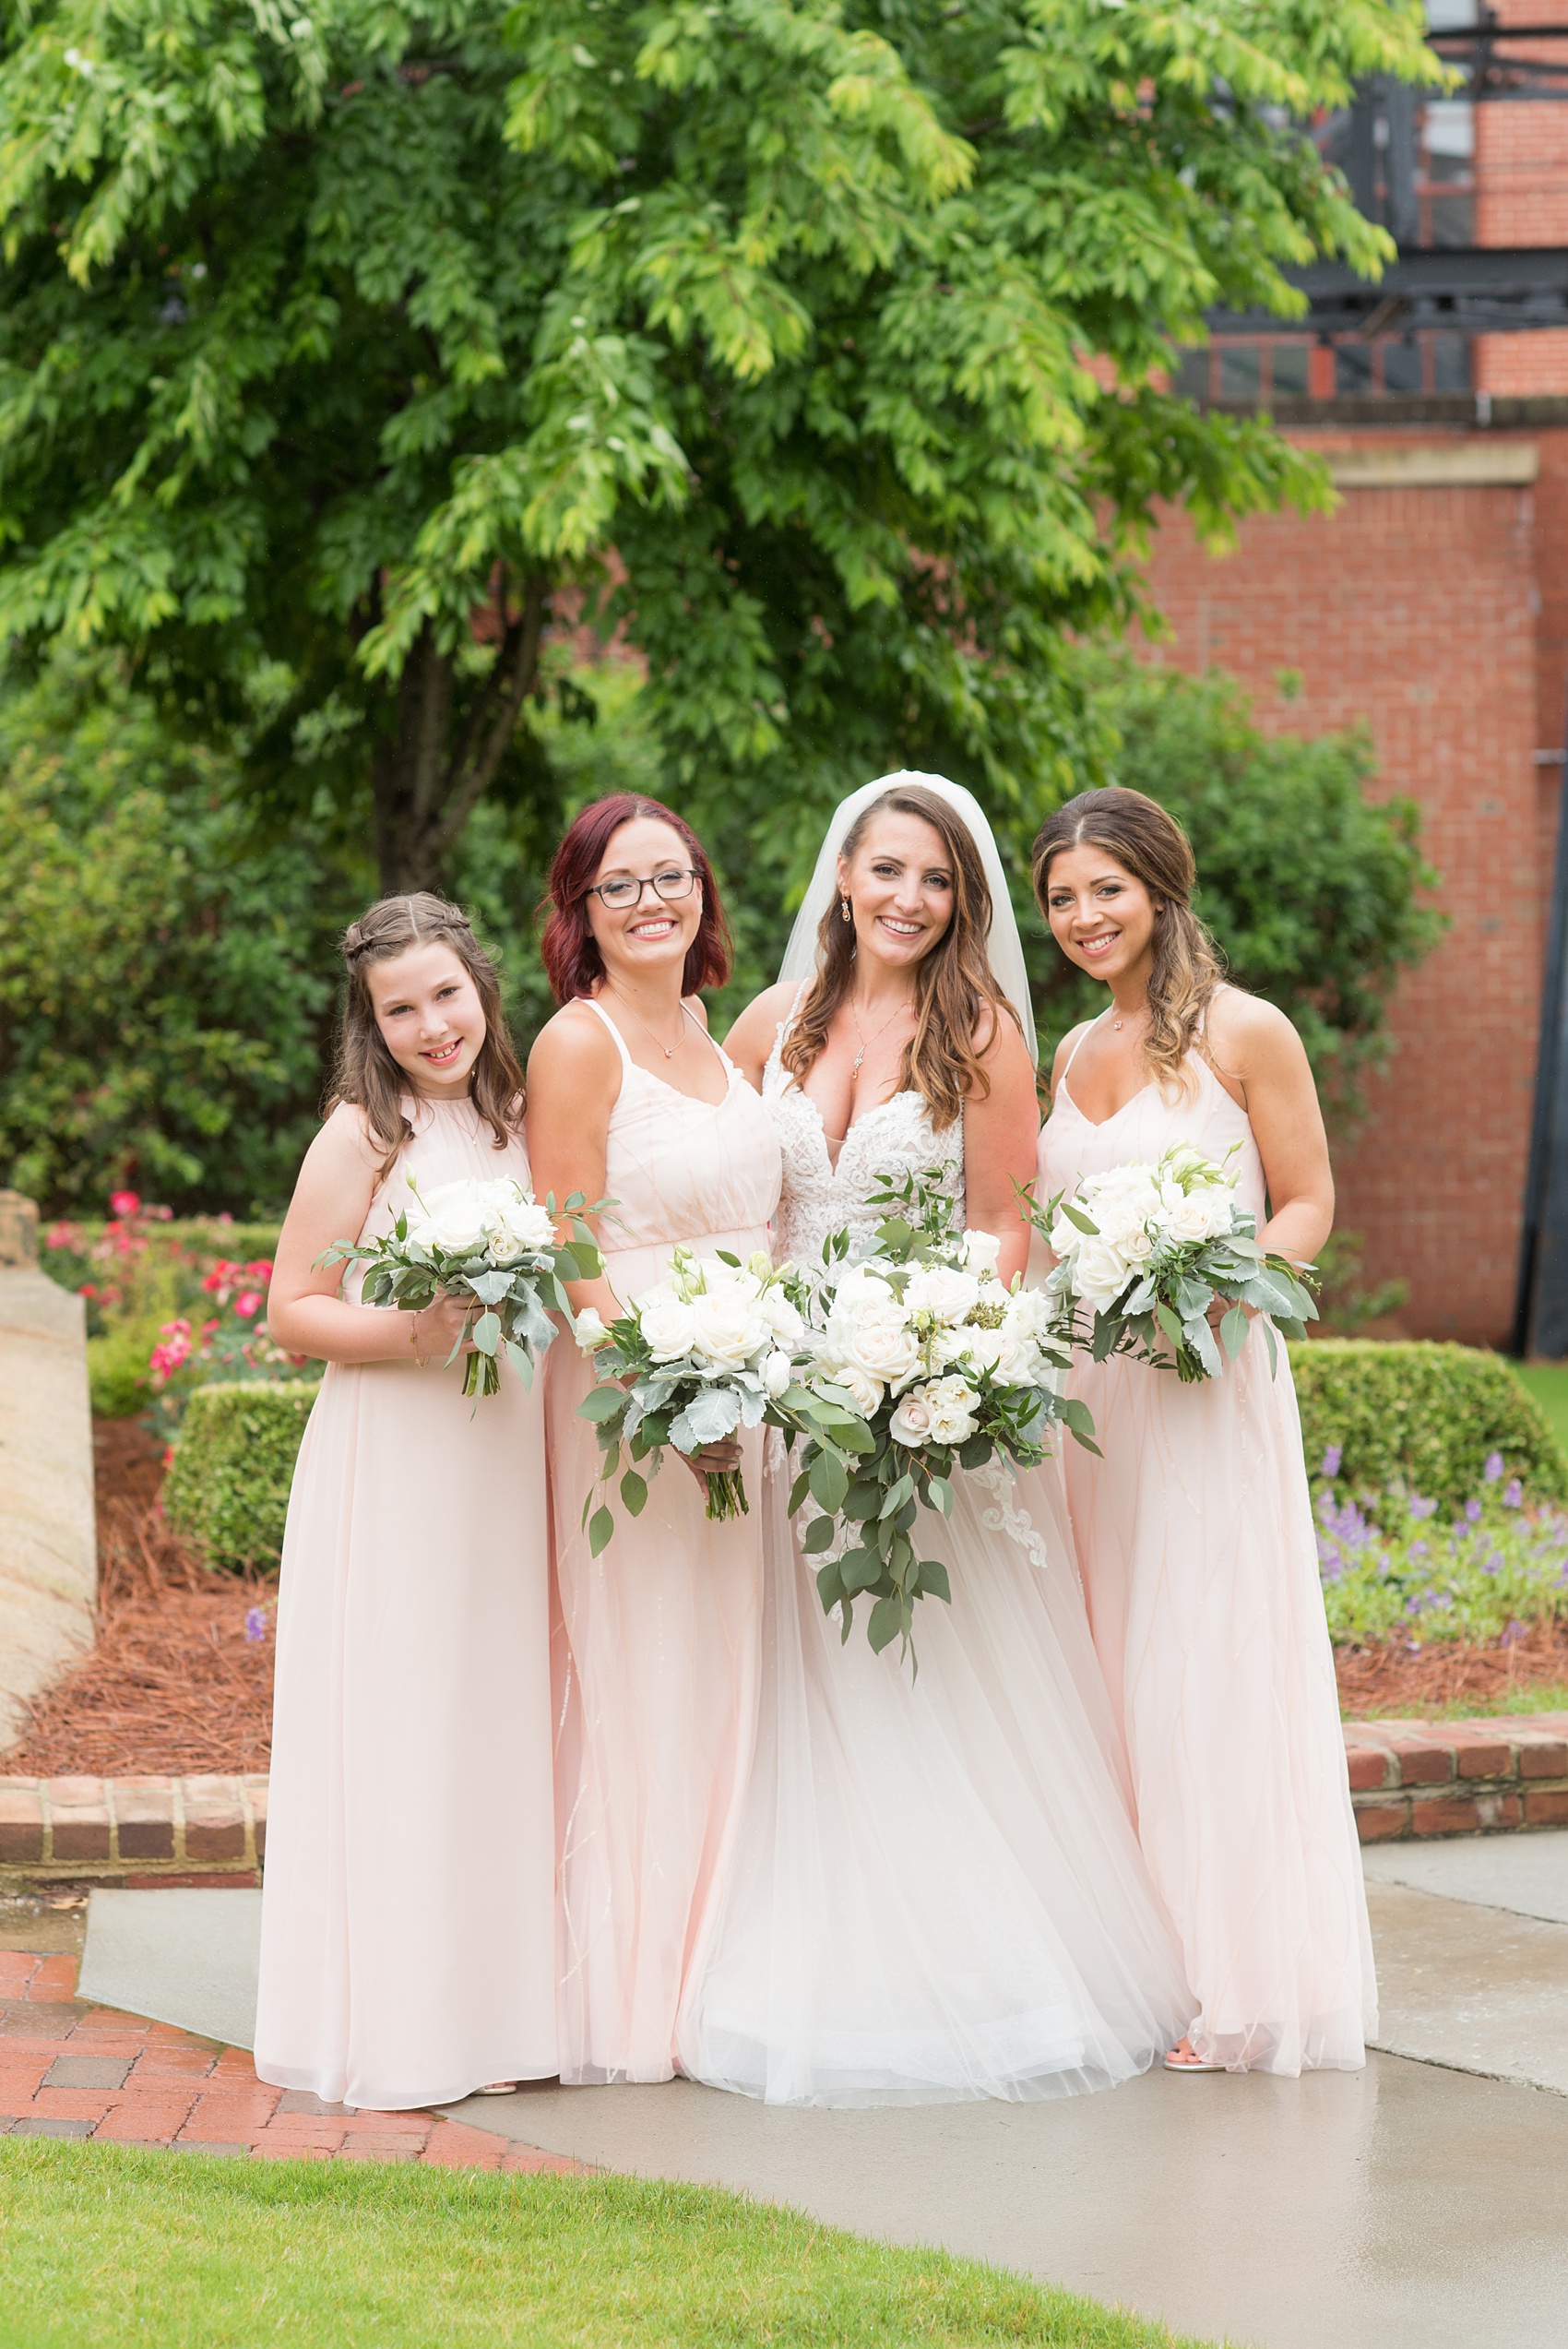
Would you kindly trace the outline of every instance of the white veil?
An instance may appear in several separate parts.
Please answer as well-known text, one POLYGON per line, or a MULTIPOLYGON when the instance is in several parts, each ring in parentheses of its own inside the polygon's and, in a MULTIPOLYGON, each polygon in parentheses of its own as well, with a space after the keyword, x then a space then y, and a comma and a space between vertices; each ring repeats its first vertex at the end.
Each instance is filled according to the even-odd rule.
POLYGON ((966 825, 980 854, 992 901, 988 944, 991 967, 1001 988, 1017 1014, 1031 1060, 1037 1057, 1036 1037, 1022 945, 1011 903, 1006 876, 989 821, 973 794, 942 776, 902 769, 864 784, 840 802, 831 819, 804 899, 794 923, 779 972, 780 981, 806 981, 817 968, 817 933, 822 916, 836 896, 836 868, 840 844, 861 810, 886 791, 901 786, 921 785, 946 800, 966 825))

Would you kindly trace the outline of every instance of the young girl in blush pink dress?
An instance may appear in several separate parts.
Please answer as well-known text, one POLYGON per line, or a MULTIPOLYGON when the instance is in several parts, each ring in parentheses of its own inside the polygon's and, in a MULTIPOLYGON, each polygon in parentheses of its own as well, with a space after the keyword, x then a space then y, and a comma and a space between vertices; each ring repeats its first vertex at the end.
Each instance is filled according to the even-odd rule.
POLYGON ((327 1363, 296 1467, 283 1550, 256 2052, 262 2080, 362 2108, 414 2108, 556 2072, 547 1508, 540 1392, 504 1367, 499 1394, 475 1402, 462 1395, 464 1311, 447 1297, 415 1314, 361 1303, 361 1270, 321 1269, 317 1260, 337 1240, 386 1235, 416 1179, 424 1194, 459 1178, 530 1180, 521 1133, 523 1079, 502 1017, 497 974, 458 909, 422 892, 376 903, 344 936, 348 985, 335 1101, 304 1162, 278 1248, 268 1325, 280 1344, 327 1363))
MULTIPOLYGON (((1256 1328, 1221 1376, 1193 1385, 1135 1361, 1077 1362, 1068 1385, 1090 1407, 1102 1458, 1064 1447, 1067 1495, 1097 1651, 1126 1739, 1146 1862, 1179 1931, 1198 2010, 1167 2063, 1174 2069, 1360 2068, 1377 2018, 1372 1958, 1293 1385, 1283 1342, 1276 1372, 1256 1328)), ((1189 906, 1196 877, 1189 843, 1170 815, 1140 793, 1110 788, 1075 797, 1042 829, 1033 850, 1035 892, 1063 954, 1110 988, 1107 1010, 1063 1040, 1052 1070, 1052 1110, 1040 1138, 1040 1198, 1117 1165, 1154 1162, 1178 1139, 1240 1168, 1239 1192, 1266 1247, 1308 1265, 1331 1230, 1334 1195, 1323 1124, 1305 1051, 1283 1013, 1222 981, 1218 953, 1189 906)))
MULTIPOLYGON (((592 1370, 562 1343, 549 1356, 546 1387, 558 1608, 555 1668, 557 1799, 560 1812, 560 2071, 563 2081, 661 2081, 672 2077, 677 2014, 685 1984, 705 1946, 731 1854, 754 1743, 758 1694, 762 1562, 761 1430, 684 1461, 671 1451, 636 1519, 612 1493, 616 1531, 597 1558, 583 1532, 583 1505, 601 1468, 594 1430, 578 1413, 592 1370), (705 1517, 705 1473, 740 1464, 753 1513, 724 1523, 705 1517)), ((778 1143, 764 1104, 708 1034, 697 991, 729 976, 728 939, 709 864, 689 827, 659 803, 622 794, 587 807, 568 830, 552 864, 544 960, 562 1008, 540 1035, 529 1061, 529 1142, 540 1190, 612 1201, 598 1225, 606 1277, 570 1290, 576 1306, 594 1306, 606 1321, 662 1278, 678 1242, 699 1257, 766 1251, 781 1176, 778 1143)))

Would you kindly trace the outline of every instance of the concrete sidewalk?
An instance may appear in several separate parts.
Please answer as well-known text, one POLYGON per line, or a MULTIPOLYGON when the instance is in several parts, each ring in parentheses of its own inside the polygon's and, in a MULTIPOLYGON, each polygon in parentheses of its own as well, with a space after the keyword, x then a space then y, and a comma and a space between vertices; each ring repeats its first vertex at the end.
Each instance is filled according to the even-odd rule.
MULTIPOLYGON (((729 2186, 888 2241, 936 2244, 1158 2316, 1181 2331, 1271 2349, 1565 2349, 1568 2340, 1568 1833, 1368 1851, 1365 1856, 1383 2003, 1380 2046, 1365 2072, 1303 2078, 1150 2075, 1107 2094, 1027 2105, 992 2104, 842 2113, 773 2109, 682 2081, 663 2087, 531 2091, 449 2107, 465 2156, 494 2165, 499 2137, 530 2167, 550 2157, 637 2174, 729 2186)), ((125 2009, 249 2042, 254 2010, 255 1894, 160 1890, 93 1894, 82 1989, 125 2009)), ((305 2111, 315 2099, 286 2099, 266 2131, 354 2131, 372 2118, 305 2111)))
POLYGON ((724 2184, 890 2242, 939 2245, 1160 2318, 1178 2331, 1273 2349, 1562 2349, 1568 2333, 1568 2098, 1374 2054, 1365 2072, 1303 2078, 1148 2075, 1108 2094, 1027 2105, 972 2105, 865 2112, 781 2111, 679 2081, 661 2087, 534 2091, 452 2107, 453 2116, 581 2161, 648 2176, 724 2184))

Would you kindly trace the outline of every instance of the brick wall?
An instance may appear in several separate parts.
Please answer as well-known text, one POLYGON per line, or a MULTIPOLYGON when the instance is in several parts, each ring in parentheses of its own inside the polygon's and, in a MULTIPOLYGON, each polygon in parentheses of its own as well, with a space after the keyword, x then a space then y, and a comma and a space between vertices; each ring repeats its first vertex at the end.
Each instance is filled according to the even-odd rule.
MULTIPOLYGON (((1400 986, 1392 1012, 1396 1055, 1367 1090, 1371 1114, 1359 1138, 1336 1147, 1341 1225, 1364 1234, 1368 1275, 1408 1279, 1411 1333, 1500 1343, 1511 1319, 1533 1086, 1549 845, 1542 826, 1555 810, 1555 771, 1536 767, 1534 749, 1562 740, 1562 714, 1540 734, 1568 657, 1568 587, 1553 584, 1548 607, 1537 581, 1538 518, 1543 507, 1568 531, 1568 434, 1536 435, 1543 459, 1541 485, 1348 489, 1333 518, 1257 517, 1245 523, 1235 557, 1209 558, 1179 517, 1160 531, 1148 567, 1153 594, 1176 631, 1169 655, 1194 672, 1214 663, 1236 674, 1253 694, 1265 730, 1316 732, 1367 721, 1377 749, 1380 791, 1408 793, 1421 803, 1426 853, 1443 876, 1438 900, 1453 922, 1446 942, 1400 986), (1277 689, 1280 669, 1300 671, 1305 690, 1289 704, 1277 689), (1553 633, 1550 663, 1538 663, 1538 610, 1553 633)), ((1377 434, 1375 446, 1465 440, 1465 435, 1377 434)), ((1344 447, 1348 435, 1301 434, 1307 446, 1344 447)))

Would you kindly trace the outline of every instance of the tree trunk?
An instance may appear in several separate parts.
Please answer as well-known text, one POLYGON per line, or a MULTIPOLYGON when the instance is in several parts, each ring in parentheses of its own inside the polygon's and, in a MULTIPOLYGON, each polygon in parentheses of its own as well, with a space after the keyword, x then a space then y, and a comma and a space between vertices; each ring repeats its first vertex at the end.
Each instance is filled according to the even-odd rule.
POLYGON ((549 580, 534 572, 524 580, 521 606, 513 615, 504 575, 498 600, 504 624, 493 665, 459 727, 455 721, 456 658, 438 650, 429 623, 417 638, 398 680, 396 736, 377 746, 371 773, 380 882, 384 894, 445 888, 450 860, 469 819, 493 780, 514 735, 527 698, 537 684, 544 631, 549 613, 549 580))

